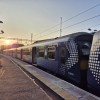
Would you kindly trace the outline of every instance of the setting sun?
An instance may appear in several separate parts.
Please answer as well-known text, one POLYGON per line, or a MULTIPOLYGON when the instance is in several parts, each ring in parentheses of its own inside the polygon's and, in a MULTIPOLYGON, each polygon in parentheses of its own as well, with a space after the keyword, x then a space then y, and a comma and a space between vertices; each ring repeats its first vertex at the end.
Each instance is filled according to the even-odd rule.
POLYGON ((10 44, 10 40, 5 40, 5 44, 8 45, 10 44))

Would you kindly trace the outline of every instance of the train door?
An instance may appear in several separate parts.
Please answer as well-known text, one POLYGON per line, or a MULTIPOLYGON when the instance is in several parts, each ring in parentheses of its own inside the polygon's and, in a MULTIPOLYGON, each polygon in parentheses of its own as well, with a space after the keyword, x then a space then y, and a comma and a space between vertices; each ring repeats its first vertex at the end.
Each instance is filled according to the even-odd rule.
POLYGON ((37 52, 36 51, 36 47, 33 47, 32 50, 32 64, 36 64, 36 56, 37 52))
POLYGON ((90 44, 88 42, 86 43, 87 42, 83 43, 80 49, 81 50, 80 54, 81 53, 79 58, 80 60, 80 72, 81 78, 80 76, 81 82, 81 87, 83 88, 87 88, 87 74, 88 66, 89 56, 90 48, 90 44))
POLYGON ((82 57, 80 59, 80 74, 81 76, 80 77, 81 87, 85 89, 86 87, 87 89, 87 76, 88 64, 88 60, 89 60, 88 56, 84 55, 82 55, 82 57))
POLYGON ((67 54, 66 49, 67 51, 65 44, 61 44, 59 52, 59 62, 60 66, 59 70, 59 74, 63 76, 66 76, 66 67, 67 69, 66 65, 66 61, 67 57, 66 58, 67 54))
POLYGON ((22 55, 23 51, 21 48, 21 60, 22 58, 23 53, 22 55))
POLYGON ((82 88, 87 89, 87 77, 88 65, 89 57, 91 46, 93 35, 94 34, 86 34, 78 36, 75 40, 77 44, 78 48, 79 58, 79 63, 80 77, 80 84, 82 88))

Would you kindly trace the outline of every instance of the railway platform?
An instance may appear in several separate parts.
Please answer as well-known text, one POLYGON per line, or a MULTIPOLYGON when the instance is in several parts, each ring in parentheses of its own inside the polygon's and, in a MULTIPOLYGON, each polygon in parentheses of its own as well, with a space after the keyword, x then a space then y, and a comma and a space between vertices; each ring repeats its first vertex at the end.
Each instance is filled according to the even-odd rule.
POLYGON ((9 60, 4 57, 0 56, 0 63, 1 61, 0 68, 0 100, 52 100, 52 98, 40 87, 35 83, 34 78, 33 80, 28 77, 17 67, 16 66, 16 65, 9 60))
POLYGON ((2 64, 3 67, 1 68, 3 72, 3 74, 0 76, 0 100, 40 100, 38 99, 43 100, 100 100, 100 98, 77 87, 65 81, 43 71, 42 70, 35 67, 34 66, 20 60, 7 56, 1 55, 5 57, 1 58, 3 59, 2 64), (18 66, 26 72, 30 74, 30 77, 31 75, 33 79, 32 81, 22 73, 18 66), (9 94, 12 99, 1 99, 1 98, 5 97, 2 95, 4 95, 2 89, 3 91, 3 87, 4 87, 6 95, 9 97, 9 94), (16 96, 22 96, 22 98, 29 98, 27 99, 16 99, 19 97, 16 96), (9 85, 7 85, 6 82, 6 81, 10 84, 11 82, 11 85, 12 89, 9 88, 9 85), (5 72, 6 78, 7 80, 3 79, 5 78, 4 74, 5 72), (4 71, 6 70, 8 70, 8 74, 4 71), (14 81, 13 78, 16 80, 18 81, 14 81), (9 93, 11 92, 8 91, 10 91, 13 93, 11 94, 9 93), (11 76, 11 72, 12 74, 14 76, 11 76), (13 84, 17 84, 15 85, 13 87, 13 84), (8 86, 7 89, 6 86, 6 85, 8 86), (15 86, 19 86, 18 88, 15 86), (12 91, 13 88, 15 90, 12 91), (5 59, 8 58, 9 60, 5 59), (7 90, 8 92, 8 94, 7 95, 7 90), (22 75, 22 76, 19 75, 23 74, 22 75), (14 77, 15 75, 16 77, 16 78, 14 77), (38 85, 38 86, 36 85, 37 83, 38 85), (13 65, 15 64, 16 66, 13 65), (11 67, 12 69, 9 68, 11 67), (15 99, 12 98, 17 98, 15 99), (17 71, 18 69, 18 73, 17 71), (1 81, 2 79, 2 83, 1 81), (41 90, 40 88, 41 86, 41 90), (14 92, 15 91, 15 95, 14 92), (22 88, 24 89, 21 89, 22 88), (37 90, 39 91, 36 91, 37 90), (17 93, 19 94, 16 94, 17 93))

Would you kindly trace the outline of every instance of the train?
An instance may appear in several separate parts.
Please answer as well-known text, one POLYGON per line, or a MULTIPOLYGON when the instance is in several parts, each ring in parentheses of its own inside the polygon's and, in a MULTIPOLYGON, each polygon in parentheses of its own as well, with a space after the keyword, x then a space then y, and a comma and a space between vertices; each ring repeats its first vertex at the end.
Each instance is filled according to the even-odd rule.
MULTIPOLYGON (((70 80, 75 83, 80 85, 83 88, 87 87, 88 81, 89 79, 89 85, 93 86, 92 82, 95 81, 91 79, 91 74, 95 73, 93 71, 92 73, 89 71, 93 70, 91 68, 91 66, 93 66, 91 62, 92 53, 90 53, 91 48, 91 44, 93 49, 93 47, 92 42, 94 34, 85 32, 76 32, 78 33, 74 33, 64 36, 51 39, 42 40, 34 42, 33 44, 21 47, 15 48, 7 49, 2 52, 6 55, 8 55, 14 57, 32 64, 34 64, 41 67, 42 68, 52 72, 65 78, 66 79, 70 80), (90 54, 90 59, 89 57, 90 54), (89 63, 89 68, 88 66, 89 63), (87 77, 88 75, 88 79, 87 77)), ((96 87, 98 88, 99 86, 99 92, 100 90, 100 85, 96 87)), ((100 78, 100 70, 99 72, 99 80, 100 78)), ((95 84, 94 89, 96 86, 95 84)), ((100 84, 100 79, 99 82, 100 84)))
POLYGON ((91 50, 89 58, 89 63, 88 66, 89 64, 87 75, 88 85, 89 89, 95 94, 96 92, 98 96, 99 95, 100 97, 100 31, 99 31, 94 34, 92 43, 91 50))

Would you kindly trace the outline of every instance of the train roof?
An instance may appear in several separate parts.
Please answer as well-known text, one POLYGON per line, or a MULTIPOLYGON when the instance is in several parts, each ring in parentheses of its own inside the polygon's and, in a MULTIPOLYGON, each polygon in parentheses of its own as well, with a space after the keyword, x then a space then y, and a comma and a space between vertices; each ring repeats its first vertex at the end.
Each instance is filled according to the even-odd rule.
POLYGON ((78 33, 74 33, 64 36, 51 39, 42 40, 34 42, 33 45, 34 46, 36 46, 48 44, 54 44, 55 43, 67 41, 72 38, 74 39, 75 38, 82 35, 88 35, 86 34, 90 35, 94 35, 92 33, 82 32, 76 32, 78 33))
POLYGON ((29 48, 42 45, 48 45, 46 44, 50 45, 48 44, 52 45, 56 45, 57 43, 67 41, 72 38, 75 38, 82 35, 88 35, 86 34, 90 35, 94 35, 91 33, 92 34, 85 32, 76 32, 78 33, 74 33, 64 36, 51 39, 40 40, 33 43, 33 44, 25 46, 20 47, 16 48, 19 49, 29 48))
POLYGON ((8 51, 14 50, 17 48, 9 48, 11 49, 6 49, 2 51, 7 51, 10 50, 8 51))
POLYGON ((42 42, 51 41, 57 39, 62 39, 68 37, 73 37, 71 38, 75 37, 85 34, 89 34, 91 33, 83 32, 78 32, 76 33, 69 34, 61 37, 58 37, 50 39, 40 40, 33 42, 36 43, 42 42))

